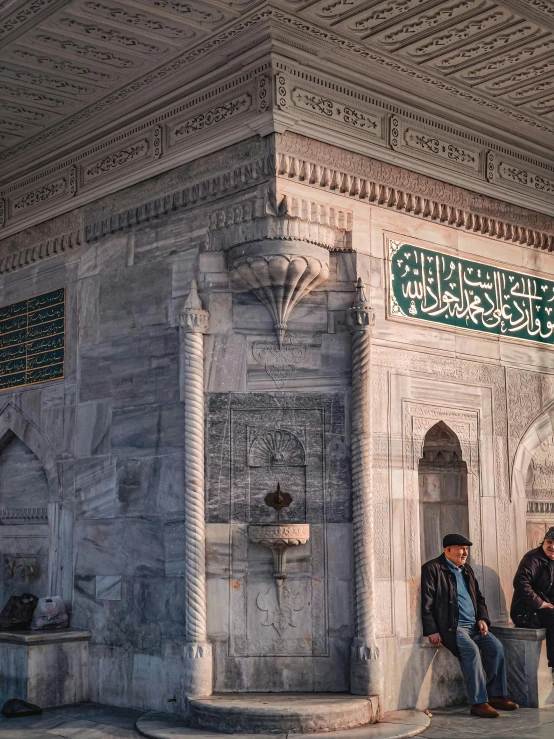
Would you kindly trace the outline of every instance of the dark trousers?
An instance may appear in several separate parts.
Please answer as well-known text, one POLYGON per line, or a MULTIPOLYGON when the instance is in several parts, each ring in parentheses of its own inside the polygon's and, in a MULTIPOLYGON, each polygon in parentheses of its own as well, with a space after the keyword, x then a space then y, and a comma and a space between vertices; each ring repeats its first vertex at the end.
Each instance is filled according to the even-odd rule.
POLYGON ((546 643, 548 663, 551 668, 554 668, 554 609, 539 609, 536 613, 541 627, 546 629, 546 643))

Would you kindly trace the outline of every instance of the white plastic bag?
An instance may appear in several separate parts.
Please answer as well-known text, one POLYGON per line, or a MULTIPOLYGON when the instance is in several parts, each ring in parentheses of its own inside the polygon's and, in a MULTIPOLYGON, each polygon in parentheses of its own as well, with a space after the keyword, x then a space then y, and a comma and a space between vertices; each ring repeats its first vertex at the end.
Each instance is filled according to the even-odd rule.
POLYGON ((39 599, 36 607, 33 613, 30 629, 36 630, 64 628, 68 626, 69 618, 63 600, 60 596, 47 596, 47 597, 39 599))

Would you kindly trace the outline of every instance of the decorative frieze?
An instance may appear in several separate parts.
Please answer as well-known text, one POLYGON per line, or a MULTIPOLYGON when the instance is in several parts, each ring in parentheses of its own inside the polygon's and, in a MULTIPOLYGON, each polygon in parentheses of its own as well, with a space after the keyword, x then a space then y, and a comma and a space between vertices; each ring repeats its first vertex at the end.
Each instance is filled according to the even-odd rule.
POLYGON ((231 100, 224 102, 172 126, 170 134, 170 143, 179 143, 184 139, 192 134, 197 133, 211 127, 216 124, 226 121, 250 110, 252 103, 252 98, 250 94, 246 93, 231 100))
POLYGON ((431 132, 414 128, 407 123, 401 121, 395 117, 391 119, 393 128, 398 130, 398 134, 391 137, 391 146, 398 150, 409 150, 432 161, 443 160, 447 163, 453 163, 462 167, 467 167, 478 173, 481 169, 481 162, 482 154, 479 150, 471 148, 460 142, 449 141, 431 132))
POLYGON ((83 183, 85 184, 105 174, 110 173, 136 161, 147 157, 149 153, 149 143, 147 139, 142 140, 118 150, 87 165, 83 169, 83 183))
POLYGON ((217 210, 209 215, 209 240, 208 249, 212 251, 227 250, 239 244, 266 239, 297 239, 322 246, 330 250, 347 250, 351 247, 352 214, 350 210, 337 208, 314 200, 303 199, 282 193, 278 205, 274 191, 268 190, 265 194, 265 204, 261 203, 259 198, 240 202, 221 210, 217 210))
POLYGON ((368 113, 350 106, 339 103, 325 96, 298 88, 293 88, 291 97, 294 107, 301 108, 315 114, 347 125, 357 130, 376 136, 381 137, 382 133, 381 119, 377 116, 373 116, 368 113))
POLYGON ((71 197, 75 194, 77 186, 76 179, 76 168, 72 166, 67 173, 37 188, 34 188, 18 196, 13 197, 11 201, 13 212, 16 213, 32 208, 38 207, 54 199, 58 199, 66 194, 71 197))

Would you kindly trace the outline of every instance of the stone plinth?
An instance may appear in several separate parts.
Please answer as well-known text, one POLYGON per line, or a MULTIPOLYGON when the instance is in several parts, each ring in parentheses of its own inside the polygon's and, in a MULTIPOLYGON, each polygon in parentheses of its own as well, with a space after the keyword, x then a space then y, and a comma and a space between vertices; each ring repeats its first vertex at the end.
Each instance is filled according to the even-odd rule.
POLYGON ((54 631, 0 631, 0 705, 11 698, 19 698, 38 705, 43 708, 88 701, 88 643, 92 635, 90 631, 69 629, 54 631))
POLYGON ((509 696, 523 707, 536 708, 554 704, 554 687, 550 669, 547 664, 545 634, 545 629, 538 629, 518 628, 514 626, 493 626, 491 630, 503 644, 506 658, 508 689, 509 696))
POLYGON ((376 722, 378 709, 378 704, 376 700, 342 694, 299 694, 252 693, 248 694, 220 694, 205 698, 192 700, 190 707, 190 721, 192 726, 213 731, 231 734, 270 734, 309 733, 341 731, 376 722))

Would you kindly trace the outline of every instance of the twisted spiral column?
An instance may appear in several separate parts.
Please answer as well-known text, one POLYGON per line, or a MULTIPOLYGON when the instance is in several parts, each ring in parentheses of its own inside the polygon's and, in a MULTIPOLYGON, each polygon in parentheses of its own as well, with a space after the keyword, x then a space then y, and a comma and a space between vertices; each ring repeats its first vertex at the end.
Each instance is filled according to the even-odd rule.
POLYGON ((185 560, 187 623, 186 634, 188 643, 207 642, 205 562, 204 464, 204 418, 203 333, 187 332, 184 337, 184 353, 185 387, 184 391, 185 411, 185 510, 186 514, 185 529, 186 556, 185 560))
POLYGON ((186 629, 186 643, 183 648, 184 667, 183 689, 187 698, 212 694, 212 651, 207 636, 207 609, 205 563, 204 452, 204 368, 203 335, 208 328, 209 314, 202 307, 197 290, 196 282, 193 280, 181 314, 181 329, 183 333, 182 356, 184 379, 185 432, 185 594, 187 620, 186 629))
POLYGON ((375 566, 373 546, 374 536, 374 517, 373 494, 371 483, 371 418, 370 393, 371 328, 374 323, 374 313, 367 300, 362 282, 358 279, 357 294, 353 306, 347 312, 347 321, 352 334, 352 433, 351 444, 353 535, 355 592, 355 633, 351 653, 351 692, 356 694, 380 696, 382 692, 382 665, 376 639, 375 614, 375 566))

